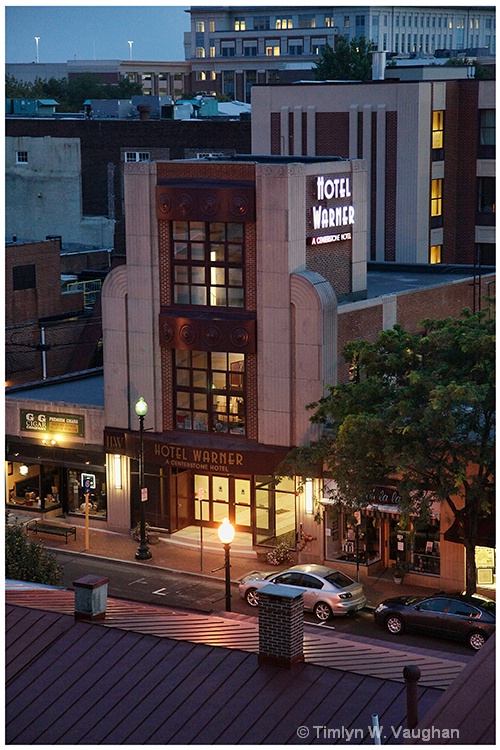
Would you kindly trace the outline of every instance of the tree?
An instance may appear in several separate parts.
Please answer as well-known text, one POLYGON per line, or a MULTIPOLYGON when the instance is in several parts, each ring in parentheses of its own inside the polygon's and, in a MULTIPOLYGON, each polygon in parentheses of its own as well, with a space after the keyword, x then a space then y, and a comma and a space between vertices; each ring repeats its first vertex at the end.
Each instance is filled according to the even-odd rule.
POLYGON ((381 333, 375 342, 352 341, 343 350, 347 362, 356 362, 358 376, 353 382, 329 388, 325 396, 309 407, 315 410, 311 422, 324 425, 323 436, 315 444, 293 450, 277 472, 291 476, 295 467, 304 476, 321 463, 337 483, 337 500, 351 508, 366 505, 371 491, 376 485, 397 483, 403 519, 415 514, 422 519, 428 518, 433 501, 447 503, 457 523, 466 554, 466 585, 468 594, 476 590, 475 551, 479 518, 492 513, 494 501, 495 323, 487 314, 464 311, 460 319, 422 320, 420 333, 410 333, 398 325, 381 333))
POLYGON ((22 527, 16 523, 5 527, 6 540, 5 553, 5 577, 9 579, 34 582, 57 586, 62 584, 62 569, 56 562, 55 555, 46 551, 41 543, 30 540, 22 527))
POLYGON ((357 80, 366 81, 372 78, 372 60, 371 56, 374 46, 372 42, 367 43, 366 38, 362 36, 359 40, 353 39, 349 43, 345 36, 338 36, 334 51, 327 43, 321 54, 319 60, 315 65, 315 80, 357 80))

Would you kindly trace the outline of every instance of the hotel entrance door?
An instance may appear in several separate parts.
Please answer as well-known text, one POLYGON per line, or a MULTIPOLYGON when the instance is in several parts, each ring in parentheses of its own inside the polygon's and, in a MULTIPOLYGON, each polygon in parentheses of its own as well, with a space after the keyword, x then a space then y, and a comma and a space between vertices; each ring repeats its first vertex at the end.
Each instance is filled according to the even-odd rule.
POLYGON ((198 524, 214 527, 220 525, 224 518, 228 518, 238 531, 252 532, 251 507, 251 479, 242 477, 226 477, 194 474, 194 521, 198 524))

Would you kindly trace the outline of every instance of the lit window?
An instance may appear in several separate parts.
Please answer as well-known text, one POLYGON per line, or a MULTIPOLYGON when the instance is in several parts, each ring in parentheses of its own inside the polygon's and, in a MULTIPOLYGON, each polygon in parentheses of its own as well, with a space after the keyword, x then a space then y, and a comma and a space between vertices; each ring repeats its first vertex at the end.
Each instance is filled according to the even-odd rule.
POLYGON ((270 46, 272 45, 266 46, 266 56, 280 56, 280 49, 279 45, 272 46, 270 46))
POLYGON ((139 162, 150 162, 150 152, 125 152, 124 160, 128 163, 139 162))
POLYGON ((434 179, 431 183, 431 216, 442 216, 443 181, 442 179, 434 179))
POLYGON ((205 22, 203 21, 197 21, 195 25, 195 28, 196 32, 201 33, 203 33, 205 30, 205 22))
POLYGON ((350 20, 349 16, 344 16, 344 26, 345 28, 349 28, 350 26, 350 20))
POLYGON ((244 19, 235 19, 234 24, 234 30, 237 31, 245 31, 246 29, 246 23, 244 19))
POLYGON ((283 18, 276 19, 275 26, 276 29, 280 29, 282 30, 294 28, 293 27, 292 17, 285 17, 283 18))
POLYGON ((214 20, 210 20, 209 23, 209 30, 211 33, 215 32, 215 22, 214 20))
POLYGON ((435 245, 430 247, 430 258, 429 260, 430 264, 438 264, 442 262, 442 245, 435 245))
POLYGON ((432 116, 432 149, 439 149, 443 148, 444 115, 444 111, 433 111, 432 116))
POLYGON ((243 272, 244 250, 244 228, 242 223, 200 222, 189 222, 175 221, 173 225, 173 259, 174 303, 179 304, 219 307, 244 307, 244 276, 243 272))
POLYGON ((19 164, 27 164, 28 162, 28 152, 26 151, 16 151, 16 163, 19 164))
POLYGON ((240 353, 175 350, 175 415, 176 429, 245 435, 246 430, 245 397, 245 355, 240 353))
POLYGON ((196 54, 195 52, 196 58, 204 58, 205 56, 205 48, 203 47, 196 47, 196 54))
POLYGON ((316 17, 312 15, 305 15, 303 16, 299 16, 298 23, 298 28, 316 28, 316 17))
POLYGON ((325 27, 331 28, 335 26, 335 24, 334 17, 330 16, 331 17, 325 16, 324 23, 325 27))
POLYGON ((211 57, 215 57, 216 55, 216 49, 214 45, 209 47, 209 56, 211 57))

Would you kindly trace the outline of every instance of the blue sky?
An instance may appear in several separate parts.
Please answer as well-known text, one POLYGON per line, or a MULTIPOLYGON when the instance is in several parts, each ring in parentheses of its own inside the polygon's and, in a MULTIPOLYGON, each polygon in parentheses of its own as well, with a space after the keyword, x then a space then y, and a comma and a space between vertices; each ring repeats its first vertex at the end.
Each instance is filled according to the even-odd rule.
POLYGON ((160 4, 98 4, 77 5, 61 4, 43 5, 37 2, 31 5, 7 3, 5 7, 5 63, 30 63, 36 61, 36 44, 35 37, 39 37, 38 46, 38 59, 40 63, 63 62, 70 60, 115 59, 129 60, 132 40, 132 56, 134 60, 175 61, 184 60, 184 33, 190 29, 190 15, 184 11, 191 6, 164 2, 160 4))

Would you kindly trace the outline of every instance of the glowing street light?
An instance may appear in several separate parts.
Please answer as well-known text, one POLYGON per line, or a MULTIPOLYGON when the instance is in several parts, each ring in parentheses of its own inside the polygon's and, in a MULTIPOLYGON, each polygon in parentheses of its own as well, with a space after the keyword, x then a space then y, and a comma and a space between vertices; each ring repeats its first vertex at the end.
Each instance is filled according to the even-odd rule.
POLYGON ((129 40, 128 42, 130 50, 130 60, 132 60, 133 59, 132 54, 133 41, 129 40))
POLYGON ((218 530, 218 535, 220 540, 223 544, 225 553, 225 560, 224 564, 225 570, 225 586, 226 608, 226 612, 231 612, 231 605, 230 560, 230 546, 233 540, 234 540, 235 532, 234 528, 227 518, 224 518, 218 530))
POLYGON ((40 38, 39 36, 35 36, 36 48, 36 62, 38 65, 39 61, 39 42, 40 38))
POLYGON ((147 491, 144 487, 144 419, 149 407, 143 397, 140 397, 138 401, 135 405, 135 411, 139 419, 140 439, 139 474, 140 514, 140 545, 135 555, 136 559, 144 560, 152 558, 151 553, 147 545, 145 521, 145 507, 144 503, 147 496, 147 491))

